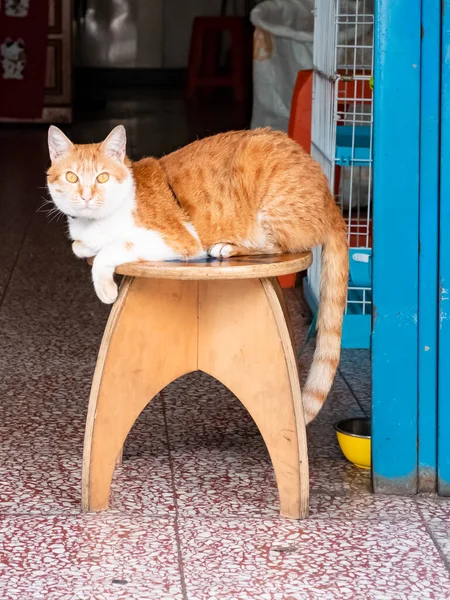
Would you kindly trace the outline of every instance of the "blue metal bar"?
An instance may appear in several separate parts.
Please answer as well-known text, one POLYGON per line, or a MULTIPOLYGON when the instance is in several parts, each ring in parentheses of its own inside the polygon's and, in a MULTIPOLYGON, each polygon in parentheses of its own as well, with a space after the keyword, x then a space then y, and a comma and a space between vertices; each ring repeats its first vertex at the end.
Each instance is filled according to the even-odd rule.
POLYGON ((441 135, 440 190, 440 220, 439 277, 440 281, 439 332, 438 431, 438 490, 441 495, 450 495, 450 0, 442 0, 442 43, 441 66, 441 135))
POLYGON ((336 129, 336 146, 335 165, 346 166, 351 165, 369 167, 371 156, 370 148, 371 140, 371 127, 368 126, 338 125, 336 129))
POLYGON ((374 108, 374 171, 373 332, 372 345, 373 377, 372 458, 374 491, 384 493, 417 493, 418 347, 418 275, 420 87, 421 0, 376 0, 375 29, 374 108))
POLYGON ((419 264, 419 422, 418 426, 419 446, 419 492, 436 492, 437 430, 437 372, 438 350, 438 229, 439 207, 439 151, 440 83, 441 21, 441 0, 427 0, 422 2, 421 100, 420 151, 420 241, 419 264))

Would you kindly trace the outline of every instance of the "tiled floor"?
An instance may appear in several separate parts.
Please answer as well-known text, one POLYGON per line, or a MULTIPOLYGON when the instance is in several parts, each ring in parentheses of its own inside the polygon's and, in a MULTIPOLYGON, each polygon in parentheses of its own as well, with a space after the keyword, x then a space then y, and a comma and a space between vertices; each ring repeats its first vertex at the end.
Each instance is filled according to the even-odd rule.
MULTIPOLYGON (((311 467, 311 519, 300 523, 280 519, 274 478, 266 449, 249 415, 228 391, 206 375, 194 373, 172 384, 149 405, 127 439, 124 462, 115 473, 110 512, 83 516, 79 508, 83 430, 91 379, 108 309, 96 300, 86 265, 72 256, 62 223, 39 211, 46 159, 45 128, 0 128, 0 458, 0 595, 1 599, 94 600, 187 599, 191 600, 426 599, 450 599, 450 579, 447 568, 450 557, 450 503, 434 497, 403 498, 371 496, 369 475, 342 460, 331 425, 340 418, 369 411, 370 357, 364 352, 344 352, 341 369, 324 411, 308 430, 311 467)), ((132 101, 114 100, 105 115, 88 115, 72 129, 78 141, 100 137, 119 121, 127 124, 132 155, 166 152, 217 126, 186 119, 183 104, 175 92, 166 92, 132 101)), ((288 301, 300 345, 309 317, 298 293, 289 292, 288 301)), ((306 372, 312 353, 309 346, 302 356, 302 373, 306 372)))

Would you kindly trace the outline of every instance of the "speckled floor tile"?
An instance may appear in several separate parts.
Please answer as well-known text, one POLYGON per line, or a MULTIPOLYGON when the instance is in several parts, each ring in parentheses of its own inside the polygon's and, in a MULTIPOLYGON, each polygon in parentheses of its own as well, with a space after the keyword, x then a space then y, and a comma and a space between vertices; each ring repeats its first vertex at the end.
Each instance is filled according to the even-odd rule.
POLYGON ((81 475, 81 458, 77 460, 40 452, 28 452, 20 450, 15 453, 9 455, 7 460, 3 459, 0 468, 0 514, 36 514, 55 513, 76 514, 80 513, 81 475))
POLYGON ((372 386, 371 381, 372 372, 371 361, 371 352, 367 349, 342 349, 341 358, 339 366, 339 370, 352 390, 361 406, 369 416, 371 413, 372 386))
POLYGON ((145 600, 178 600, 183 598, 179 571, 175 532, 172 519, 136 517, 103 513, 102 514, 63 518, 59 516, 43 517, 0 518, 0 584, 2 600, 72 600, 76 598, 94 600, 145 600))
MULTIPOLYGON (((338 459, 342 457, 342 453, 339 447, 334 429, 332 423, 316 423, 312 422, 307 428, 308 450, 309 459, 316 458, 321 458, 338 459)), ((337 421, 339 419, 334 419, 333 423, 337 421)))
MULTIPOLYGON (((362 410, 370 417, 371 411, 371 353, 369 349, 342 349, 339 370, 346 383, 350 387, 362 410)), ((304 380, 307 374, 308 366, 311 362, 315 343, 311 341, 304 347, 307 329, 311 320, 309 308, 303 296, 301 286, 291 290, 286 290, 286 297, 298 349, 302 351, 300 358, 300 371, 304 380)))
POLYGON ((123 451, 125 459, 132 461, 134 457, 144 457, 148 455, 162 455, 167 449, 167 436, 165 419, 164 419, 162 398, 158 395, 147 406, 142 412, 133 426, 125 442, 123 451))
POLYGON ((450 498, 446 497, 442 497, 432 494, 425 494, 416 496, 416 502, 418 507, 426 522, 430 524, 439 524, 445 522, 450 523, 450 498))
POLYGON ((274 481, 273 470, 267 450, 258 429, 244 407, 224 386, 205 374, 193 373, 179 380, 164 390, 162 395, 165 403, 179 510, 186 515, 213 515, 220 516, 223 512, 242 515, 278 514, 278 498, 274 481))
POLYGON ((333 430, 333 425, 339 420, 347 418, 351 416, 365 416, 358 404, 355 400, 344 380, 337 373, 328 397, 317 417, 313 420, 312 424, 324 424, 329 425, 331 430, 333 430))
MULTIPOLYGON (((174 451, 174 464, 176 483, 180 488, 180 507, 189 514, 217 514, 229 509, 235 514, 272 514, 277 508, 277 497, 273 483, 272 467, 262 439, 253 421, 237 399, 224 387, 205 374, 195 373, 182 378, 164 390, 163 397, 167 412, 170 443, 174 451), (259 494, 246 489, 241 485, 244 480, 265 492, 259 494)), ((359 469, 344 460, 337 444, 333 424, 340 418, 362 414, 354 400, 349 409, 346 405, 349 401, 346 385, 341 381, 337 381, 328 403, 315 423, 308 428, 308 440, 311 464, 311 492, 347 493, 354 491, 370 493, 370 474, 359 469)))
POLYGON ((212 445, 228 445, 241 442, 243 436, 254 437, 260 435, 253 420, 238 399, 231 394, 228 389, 208 375, 200 372, 196 372, 185 376, 168 386, 162 393, 167 414, 167 420, 171 444, 174 448, 181 447, 185 448, 212 445))
POLYGON ((358 468, 344 459, 315 458, 310 460, 310 486, 312 494, 347 494, 351 493, 362 494, 371 494, 371 478, 370 471, 358 468))
POLYGON ((122 465, 116 467, 111 488, 110 508, 115 511, 148 515, 164 515, 175 512, 175 500, 170 465, 166 456, 157 456, 151 457, 147 455, 143 458, 125 459, 122 465))
POLYGON ((250 516, 273 518, 279 514, 279 503, 274 473, 268 454, 261 439, 260 447, 253 446, 246 450, 245 446, 222 448, 201 448, 187 452, 180 451, 173 453, 174 475, 179 513, 186 516, 220 517, 225 516, 246 518, 250 516))
POLYGON ((47 346, 49 352, 60 345, 63 349, 72 343, 72 356, 84 359, 87 353, 95 360, 99 343, 101 339, 109 308, 98 301, 93 291, 88 265, 84 262, 74 258, 62 224, 48 224, 44 215, 35 214, 9 284, 8 293, 5 297, 0 314, 0 328, 8 340, 14 342, 20 338, 25 349, 30 345, 30 351, 47 346))
POLYGON ((421 522, 421 516, 417 505, 412 497, 385 496, 359 493, 340 495, 335 495, 327 493, 313 493, 310 498, 310 518, 325 519, 337 519, 352 522, 356 520, 369 522, 390 521, 398 521, 403 522, 408 521, 421 522))
MULTIPOLYGON (((278 498, 272 466, 263 441, 254 423, 239 402, 222 386, 204 374, 192 374, 174 383, 162 393, 168 415, 169 436, 173 452, 174 473, 180 511, 186 515, 272 516, 278 513, 278 498)), ((370 474, 355 467, 342 459, 332 425, 339 417, 361 414, 355 402, 351 412, 344 412, 347 400, 345 383, 338 382, 323 415, 319 417, 317 425, 312 424, 308 432, 308 442, 314 449, 310 452, 311 462, 311 493, 347 494, 353 492, 368 494, 371 490, 370 474), (322 430, 323 436, 317 435, 322 430)))
POLYGON ((45 135, 34 127, 26 129, 3 129, 1 133, 0 152, 1 175, 0 180, 0 234, 0 300, 6 291, 6 286, 12 273, 33 213, 41 202, 40 196, 44 195, 44 190, 36 187, 44 185, 45 152, 45 135), (26 164, 26 177, 23 176, 23 164, 26 164), (22 162, 17 160, 17 150, 20 154, 22 162))
POLYGON ((429 525, 429 529, 433 538, 434 542, 436 546, 439 550, 447 566, 447 568, 450 572, 450 524, 441 522, 440 524, 429 525))
MULTIPOLYGON (((179 511, 182 516, 191 516, 243 518, 273 518, 279 515, 279 499, 273 469, 265 447, 247 449, 242 447, 212 449, 202 448, 185 452, 173 452, 174 478, 179 511)), ((371 494, 370 474, 356 469, 353 465, 345 465, 339 460, 326 465, 311 460, 311 487, 310 518, 334 519, 332 518, 366 520, 370 521, 403 519, 417 521, 421 519, 417 505, 412 498, 400 498, 393 496, 375 496, 371 494), (325 469, 328 476, 321 477, 325 469)))
MULTIPOLYGON (((187 515, 227 515, 238 516, 265 515, 270 517, 278 513, 278 499, 271 462, 262 439, 253 421, 239 401, 222 385, 207 375, 200 373, 193 373, 171 384, 162 394, 166 408, 170 443, 173 449, 174 473, 180 511, 187 515)), ((343 460, 333 428, 335 422, 345 417, 363 415, 344 382, 337 378, 329 399, 319 417, 308 428, 308 444, 311 463, 311 493, 347 494, 354 491, 366 494, 371 492, 370 475, 343 460)))
POLYGON ((308 425, 307 432, 308 446, 308 450, 310 458, 342 458, 342 453, 338 444, 334 426, 340 420, 351 417, 364 417, 364 414, 354 399, 347 385, 338 374, 336 377, 331 391, 324 406, 314 421, 308 425))
MULTIPOLYGON (((0 465, 0 514, 79 514, 81 498, 81 478, 82 464, 81 455, 78 460, 68 455, 62 455, 18 452, 0 465)), ((126 460, 115 469, 111 488, 110 509, 122 512, 139 512, 143 514, 164 515, 174 510, 174 497, 169 459, 167 453, 153 456, 147 453, 143 458, 134 457, 126 460)))
MULTIPOLYGON (((61 513, 79 513, 84 428, 91 379, 81 379, 55 369, 53 376, 31 375, 25 379, 16 373, 0 383, 0 487, 0 513, 61 513)), ((124 451, 124 464, 117 469, 113 480, 111 506, 120 510, 133 510, 142 509, 145 513, 163 514, 172 509, 174 503, 166 431, 161 398, 156 398, 143 412, 127 438, 124 451)))
POLYGON ((438 553, 422 524, 390 522, 367 523, 359 522, 310 520, 297 523, 284 520, 215 520, 183 519, 180 524, 180 529, 186 586, 188 597, 198 600, 307 600, 316 598, 322 600, 407 600, 442 599, 450 597, 450 579, 438 553))
MULTIPOLYGON (((244 407, 225 387, 204 373, 194 373, 180 379, 164 390, 163 395, 167 409, 169 429, 171 441, 175 447, 188 445, 205 446, 210 444, 245 443, 242 438, 251 438, 259 436, 256 426, 244 407)), ((309 452, 311 457, 331 457, 338 458, 342 455, 337 443, 336 436, 333 426, 339 420, 352 416, 364 416, 344 381, 337 377, 327 402, 319 415, 307 430, 309 452)))
POLYGON ((416 502, 422 516, 428 526, 435 543, 441 552, 450 569, 450 498, 433 495, 420 495, 416 497, 416 502))
MULTIPOLYGON (((92 378, 87 378, 86 366, 80 373, 75 374, 61 368, 57 362, 50 374, 36 373, 33 369, 26 378, 20 373, 7 373, 0 383, 0 424, 2 434, 1 447, 14 447, 18 444, 27 444, 36 440, 40 443, 45 438, 58 439, 58 443, 68 444, 71 448, 78 446, 83 437, 86 414, 92 378)), ((164 420, 162 412, 162 403, 160 399, 154 399, 138 419, 137 425, 146 421, 153 429, 154 436, 164 437, 164 420)))

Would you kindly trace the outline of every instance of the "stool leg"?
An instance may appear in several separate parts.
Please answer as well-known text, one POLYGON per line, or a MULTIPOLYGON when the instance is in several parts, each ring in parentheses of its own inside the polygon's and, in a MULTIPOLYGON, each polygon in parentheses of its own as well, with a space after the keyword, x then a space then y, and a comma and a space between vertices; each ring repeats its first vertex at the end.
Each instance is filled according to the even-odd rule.
POLYGON ((292 518, 306 518, 308 514, 309 496, 309 482, 306 434, 296 358, 284 299, 277 280, 264 279, 225 281, 201 281, 199 289, 199 344, 198 367, 220 381, 236 395, 247 409, 261 432, 271 458, 275 473, 279 492, 281 515, 292 518))
POLYGON ((100 349, 90 397, 85 436, 82 483, 82 508, 86 511, 98 511, 108 508, 110 486, 114 468, 120 456, 126 436, 143 409, 165 386, 182 375, 197 369, 198 306, 198 283, 194 281, 155 280, 140 278, 126 278, 122 284, 119 296, 111 312, 100 349))

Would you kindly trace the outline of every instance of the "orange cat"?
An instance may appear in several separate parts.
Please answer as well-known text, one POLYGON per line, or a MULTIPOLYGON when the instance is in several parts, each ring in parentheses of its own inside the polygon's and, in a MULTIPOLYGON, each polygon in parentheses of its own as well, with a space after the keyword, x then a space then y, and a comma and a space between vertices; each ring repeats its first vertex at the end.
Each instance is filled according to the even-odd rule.
POLYGON ((139 260, 193 259, 207 256, 218 257, 303 251, 322 244, 322 281, 316 350, 303 395, 307 423, 314 418, 323 404, 330 389, 339 360, 342 322, 347 293, 348 257, 346 226, 329 190, 327 181, 318 164, 284 133, 264 129, 225 133, 195 142, 161 159, 147 158, 133 163, 126 156, 126 135, 124 127, 118 125, 101 144, 74 145, 57 127, 49 128, 49 147, 52 164, 48 171, 48 187, 55 205, 69 217, 69 229, 74 253, 79 257, 95 256, 92 269, 93 282, 97 295, 103 302, 113 303, 117 296, 117 287, 113 279, 115 267, 122 263, 139 260))

